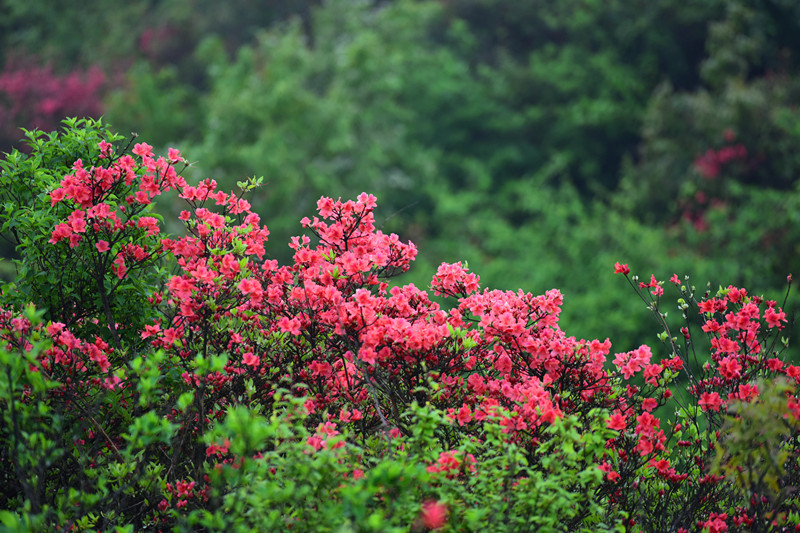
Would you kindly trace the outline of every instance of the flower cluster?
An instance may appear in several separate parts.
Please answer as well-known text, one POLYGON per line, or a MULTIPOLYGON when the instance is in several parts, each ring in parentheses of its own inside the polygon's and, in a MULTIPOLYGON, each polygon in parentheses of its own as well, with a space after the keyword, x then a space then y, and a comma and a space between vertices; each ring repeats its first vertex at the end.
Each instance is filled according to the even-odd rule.
POLYGON ((738 142, 737 144, 729 145, 723 147, 718 150, 709 149, 703 154, 696 158, 694 164, 701 176, 709 180, 717 178, 724 166, 733 162, 737 162, 745 161, 747 157, 747 148, 738 142))

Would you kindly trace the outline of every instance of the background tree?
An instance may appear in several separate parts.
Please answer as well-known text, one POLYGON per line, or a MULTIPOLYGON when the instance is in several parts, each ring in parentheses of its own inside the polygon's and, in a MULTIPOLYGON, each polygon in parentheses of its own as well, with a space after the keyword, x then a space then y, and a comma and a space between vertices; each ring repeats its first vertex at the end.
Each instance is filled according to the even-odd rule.
MULTIPOLYGON (((507 2, 501 0, 397 1, 268 2, 257 5, 243 0, 223 4, 166 0, 110 9, 104 19, 59 12, 39 1, 8 7, 0 44, 6 70, 19 55, 37 50, 36 64, 51 62, 54 76, 99 67, 111 87, 98 110, 58 108, 63 114, 103 113, 119 132, 137 131, 160 146, 180 145, 193 163, 191 177, 214 177, 229 188, 246 176, 264 176, 266 185, 253 200, 258 213, 269 216, 276 243, 297 232, 296 221, 322 195, 350 197, 366 189, 376 194, 386 209, 384 227, 418 243, 426 260, 408 275, 421 284, 441 260, 467 259, 491 286, 542 289, 556 286, 585 302, 564 308, 564 319, 590 336, 606 332, 603 318, 626 306, 601 274, 611 259, 626 258, 646 270, 695 272, 695 279, 719 284, 724 279, 780 289, 786 275, 796 269, 797 117, 792 105, 797 93, 798 9, 790 0, 669 1, 645 6, 634 0, 590 0, 507 2), (704 177, 702 169, 718 168, 718 178, 704 177)), ((624 346, 652 328, 636 319, 610 332, 624 346)), ((279 245, 268 253, 286 259, 291 251, 279 245)))

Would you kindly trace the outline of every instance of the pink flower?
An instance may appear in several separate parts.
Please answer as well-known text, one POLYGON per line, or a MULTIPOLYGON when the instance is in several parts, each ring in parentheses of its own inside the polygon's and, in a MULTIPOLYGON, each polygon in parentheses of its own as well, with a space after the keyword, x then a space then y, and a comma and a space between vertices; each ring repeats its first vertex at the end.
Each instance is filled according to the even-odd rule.
POLYGON ((783 367, 783 363, 780 359, 776 358, 772 358, 767 360, 767 366, 770 371, 775 372, 780 371, 783 367))
POLYGON ((315 360, 309 364, 309 368, 314 376, 330 377, 332 373, 332 367, 328 362, 315 360))
POLYGON ((719 369, 720 373, 726 380, 730 381, 741 376, 741 369, 742 367, 738 360, 735 356, 728 356, 719 361, 719 369))
POLYGON ((511 370, 513 366, 511 359, 504 350, 494 363, 494 367, 503 374, 508 374, 511 370))
POLYGON ((152 157, 153 153, 153 147, 146 143, 138 143, 134 145, 133 153, 142 157, 149 156, 147 157, 152 157))
POLYGON ((699 302, 698 306, 700 314, 707 313, 722 312, 727 309, 727 304, 724 300, 712 299, 706 300, 699 302))
POLYGON ((377 204, 375 196, 362 192, 358 197, 358 201, 368 209, 372 209, 376 207, 377 204))
POLYGON ((483 377, 478 374, 474 373, 467 378, 467 383, 469 387, 475 394, 481 395, 487 390, 487 386, 483 377))
POLYGON ((317 203, 317 207, 321 217, 327 218, 330 217, 333 213, 334 202, 331 198, 325 197, 321 197, 317 203))
POLYGON ((783 329, 783 326, 781 325, 781 321, 785 322, 787 321, 786 316, 784 311, 779 308, 776 312, 774 305, 768 307, 765 311, 764 316, 769 328, 776 328, 783 329))
POLYGON ((612 466, 606 461, 604 461, 597 467, 605 473, 606 479, 613 483, 617 481, 621 477, 616 471, 612 470, 612 466))
MULTIPOLYGON (((358 355, 360 360, 370 365, 374 365, 377 361, 377 355, 375 351, 371 348, 367 346, 362 346, 359 350, 358 355)), ((279 324, 280 327, 280 321, 279 324)))
POLYGON ((110 248, 109 244, 107 241, 103 240, 99 240, 96 244, 96 249, 100 252, 107 252, 110 248))
POLYGON ((113 145, 103 140, 97 145, 100 149, 101 153, 100 158, 105 159, 113 154, 113 145))
POLYGON ((462 426, 470 422, 472 418, 471 408, 465 404, 463 404, 456 417, 458 424, 462 426))
POLYGON ((790 365, 786 367, 785 372, 787 376, 793 378, 795 381, 800 382, 800 366, 790 365))
POLYGON ((242 359, 244 363, 249 366, 254 367, 258 365, 260 361, 259 357, 255 356, 252 352, 247 352, 243 354, 242 359))
POLYGON ((52 233, 52 237, 48 242, 51 244, 55 244, 63 239, 68 238, 72 235, 72 228, 69 224, 65 223, 58 223, 52 233))
POLYGON ((117 375, 106 378, 104 381, 104 385, 106 389, 111 390, 115 390, 118 385, 123 381, 117 375))
POLYGON ((183 158, 179 150, 178 150, 174 148, 169 148, 168 151, 168 158, 170 162, 171 163, 175 163, 183 161, 183 158))
POLYGON ((641 370, 644 366, 649 364, 652 354, 651 349, 646 345, 642 345, 635 350, 625 353, 617 353, 613 362, 622 372, 625 379, 629 379, 637 372, 641 370))
POLYGON ((229 439, 225 438, 223 443, 220 445, 215 444, 211 444, 207 447, 206 454, 209 457, 213 455, 223 455, 227 453, 229 449, 230 445, 229 439))
POLYGON ((658 406, 657 401, 653 398, 645 398, 642 403, 642 409, 647 412, 651 412, 653 410, 658 406))
MULTIPOLYGON (((249 296, 253 304, 258 305, 263 300, 264 292, 259 281, 252 278, 244 278, 238 283, 238 288, 244 296, 249 296)), ((284 331, 288 331, 287 326, 288 328, 289 319, 284 316, 278 324, 284 331)))
POLYGON ((117 275, 119 279, 123 279, 125 277, 127 270, 124 259, 124 256, 120 253, 116 257, 112 266, 112 271, 117 275))
POLYGON ((288 333, 292 335, 300 335, 301 331, 300 326, 301 324, 299 319, 295 317, 290 319, 286 317, 281 317, 277 323, 278 328, 284 333, 288 333))
POLYGON ((196 483, 194 481, 186 482, 178 481, 176 484, 177 493, 179 497, 191 497, 193 489, 196 483))
POLYGON ((717 392, 710 393, 706 392, 701 395, 700 399, 697 404, 702 407, 704 411, 710 409, 714 411, 718 411, 722 405, 722 401, 717 392))
POLYGON ((663 369, 662 364, 648 364, 644 369, 643 375, 646 382, 654 386, 658 386, 658 377, 661 373, 663 369))
POLYGON ((740 384, 738 388, 738 394, 733 394, 729 395, 729 399, 731 397, 744 401, 748 402, 753 400, 757 398, 759 394, 758 386, 754 385, 747 383, 749 384, 740 384))
POLYGON ((148 216, 143 216, 138 219, 137 223, 137 227, 146 229, 148 236, 153 236, 159 233, 158 222, 156 218, 148 216))
POLYGON ((658 297, 662 296, 663 294, 663 288, 659 285, 658 285, 654 287, 652 291, 650 291, 652 294, 658 297))
POLYGON ((729 301, 733 303, 737 303, 741 301, 747 294, 747 290, 736 288, 738 287, 728 286, 728 292, 727 297, 729 301))
POLYGON ((619 412, 614 412, 610 417, 606 424, 608 428, 617 431, 624 431, 627 426, 625 417, 619 412))
POLYGON ((141 334, 141 339, 146 339, 150 337, 158 335, 161 329, 160 325, 156 324, 152 325, 145 325, 145 330, 141 334))
POLYGON ((64 188, 58 188, 50 193, 51 202, 51 206, 63 200, 66 196, 66 192, 64 188))
POLYGON ((437 296, 451 295, 453 294, 460 295, 473 293, 479 289, 479 277, 473 273, 470 273, 463 267, 461 261, 453 264, 443 263, 438 267, 436 275, 432 278, 431 287, 437 296))
POLYGON ((140 190, 141 191, 136 191, 135 196, 135 198, 138 203, 146 205, 150 203, 150 197, 148 193, 140 190))
POLYGON ((68 217, 68 221, 73 231, 77 233, 85 233, 87 226, 84 212, 80 210, 76 210, 68 217))
POLYGON ((615 263, 615 268, 614 273, 620 273, 624 275, 626 275, 630 273, 630 269, 627 264, 621 264, 618 262, 615 263))
POLYGON ((707 179, 714 179, 720 174, 721 162, 716 151, 712 149, 708 149, 702 156, 699 156, 695 159, 694 164, 700 174, 707 179))
POLYGON ((443 504, 437 501, 428 501, 423 504, 421 516, 424 526, 429 529, 433 530, 441 528, 445 526, 447 522, 447 507, 443 504))
POLYGON ((727 513, 715 514, 717 513, 711 513, 708 520, 697 524, 705 530, 707 529, 709 533, 721 533, 728 530, 728 526, 726 522, 727 517, 727 513))

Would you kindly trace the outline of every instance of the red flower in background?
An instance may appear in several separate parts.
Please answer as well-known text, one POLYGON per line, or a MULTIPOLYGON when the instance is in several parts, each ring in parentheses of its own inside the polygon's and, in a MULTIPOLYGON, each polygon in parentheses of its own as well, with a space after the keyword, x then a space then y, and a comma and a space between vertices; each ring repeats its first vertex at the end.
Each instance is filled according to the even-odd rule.
POLYGON ((107 84, 107 77, 99 67, 93 67, 85 71, 77 69, 67 73, 55 73, 51 64, 39 65, 32 57, 22 57, 9 60, 0 75, 0 151, 4 151, 18 141, 22 136, 20 128, 32 129, 37 128, 45 131, 56 130, 64 116, 99 117, 103 114, 102 94, 107 84))
POLYGON ((742 161, 747 158, 747 150, 745 146, 740 144, 730 146, 726 146, 717 150, 709 149, 703 154, 697 157, 694 162, 695 167, 702 177, 712 180, 718 177, 724 166, 735 161, 742 161))

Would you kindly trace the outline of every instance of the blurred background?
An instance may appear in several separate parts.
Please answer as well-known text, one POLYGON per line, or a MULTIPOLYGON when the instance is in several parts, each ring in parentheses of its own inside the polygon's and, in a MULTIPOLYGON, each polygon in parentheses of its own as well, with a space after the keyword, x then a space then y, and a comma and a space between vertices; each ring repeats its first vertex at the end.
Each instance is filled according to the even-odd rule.
MULTIPOLYGON (((689 274, 697 287, 734 284, 782 303, 788 273, 800 274, 800 4, 795 0, 383 0, 224 0, 103 0, 0 0, 0 152, 20 147, 21 127, 55 130, 64 116, 102 116, 121 134, 136 132, 159 152, 176 146, 193 164, 186 179, 214 178, 227 190, 248 176, 264 176, 265 185, 251 200, 272 232, 270 256, 289 260, 288 236, 300 233, 299 218, 312 215, 319 196, 350 198, 365 190, 378 196, 377 224, 417 244, 420 254, 412 271, 398 281, 427 287, 439 262, 467 261, 486 287, 541 292, 554 287, 565 293, 561 327, 575 337, 611 339, 617 352, 646 343, 658 345, 656 324, 613 266, 619 260, 645 278, 689 274)), ((677 320, 676 293, 666 286, 664 309, 677 320)), ((792 294, 788 308, 797 308, 800 298, 792 294)))

